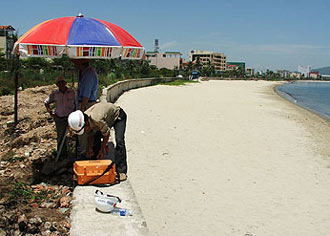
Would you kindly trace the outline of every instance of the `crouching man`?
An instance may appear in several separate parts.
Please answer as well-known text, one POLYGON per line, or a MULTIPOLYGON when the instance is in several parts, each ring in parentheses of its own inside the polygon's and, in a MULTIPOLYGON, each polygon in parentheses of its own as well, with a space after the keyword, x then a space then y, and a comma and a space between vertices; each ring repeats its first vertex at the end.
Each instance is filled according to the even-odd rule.
POLYGON ((111 103, 104 103, 100 102, 93 105, 84 112, 78 110, 71 113, 68 118, 68 123, 70 127, 76 134, 81 135, 85 132, 88 134, 91 134, 88 138, 88 151, 87 156, 89 157, 93 156, 93 137, 95 137, 90 133, 97 131, 101 131, 103 138, 100 150, 97 155, 98 159, 104 159, 104 154, 109 152, 107 144, 109 140, 110 134, 110 128, 114 126, 115 134, 115 142, 116 140, 115 155, 116 170, 118 174, 119 172, 120 181, 126 180, 127 176, 127 158, 125 142, 125 133, 127 116, 123 109, 118 106, 111 103))

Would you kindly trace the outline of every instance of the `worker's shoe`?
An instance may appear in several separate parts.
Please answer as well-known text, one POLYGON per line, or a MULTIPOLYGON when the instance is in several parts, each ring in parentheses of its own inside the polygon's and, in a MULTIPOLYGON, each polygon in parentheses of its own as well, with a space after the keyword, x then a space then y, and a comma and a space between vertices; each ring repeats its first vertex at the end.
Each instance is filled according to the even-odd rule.
POLYGON ((120 182, 127 180, 127 175, 124 173, 119 173, 119 178, 120 182))

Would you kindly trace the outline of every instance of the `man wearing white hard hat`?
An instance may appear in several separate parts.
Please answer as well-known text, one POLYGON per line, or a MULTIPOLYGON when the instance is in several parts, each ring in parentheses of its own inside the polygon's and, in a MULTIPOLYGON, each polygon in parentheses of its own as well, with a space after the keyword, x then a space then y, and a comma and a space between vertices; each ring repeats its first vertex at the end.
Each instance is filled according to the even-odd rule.
POLYGON ((109 152, 107 144, 109 140, 110 134, 110 128, 114 127, 115 133, 115 139, 116 143, 114 160, 116 164, 116 170, 120 177, 120 181, 126 180, 127 168, 127 158, 125 140, 125 133, 127 116, 123 109, 118 106, 111 103, 105 103, 101 102, 95 104, 89 108, 83 113, 82 111, 78 110, 71 113, 68 118, 68 123, 70 127, 76 134, 81 135, 85 133, 90 134, 88 137, 88 149, 87 156, 89 157, 93 156, 93 136, 91 133, 94 131, 99 131, 103 134, 103 139, 99 153, 97 155, 98 159, 104 159, 104 154, 109 152))
MULTIPOLYGON (((70 113, 75 110, 75 94, 74 90, 66 86, 66 82, 63 76, 56 77, 56 84, 59 89, 52 92, 44 102, 46 108, 49 113, 53 118, 55 122, 56 129, 57 135, 57 151, 59 152, 60 143, 64 137, 66 129, 68 125, 67 119, 70 113), (55 102, 55 112, 53 112, 49 105, 55 102)), ((66 156, 67 154, 66 144, 63 145, 62 152, 62 156, 66 156)))

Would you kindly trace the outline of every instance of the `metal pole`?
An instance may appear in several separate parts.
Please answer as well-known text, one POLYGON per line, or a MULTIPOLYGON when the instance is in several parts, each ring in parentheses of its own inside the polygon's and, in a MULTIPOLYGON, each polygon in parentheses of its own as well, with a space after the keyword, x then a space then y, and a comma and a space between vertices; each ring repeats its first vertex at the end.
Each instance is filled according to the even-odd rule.
POLYGON ((70 69, 70 74, 72 85, 73 90, 74 88, 74 75, 72 71, 70 69))
POLYGON ((65 142, 68 130, 69 129, 66 129, 64 135, 60 144, 59 151, 58 149, 57 155, 55 161, 56 159, 56 163, 57 162, 59 158, 63 148, 63 146, 65 142))

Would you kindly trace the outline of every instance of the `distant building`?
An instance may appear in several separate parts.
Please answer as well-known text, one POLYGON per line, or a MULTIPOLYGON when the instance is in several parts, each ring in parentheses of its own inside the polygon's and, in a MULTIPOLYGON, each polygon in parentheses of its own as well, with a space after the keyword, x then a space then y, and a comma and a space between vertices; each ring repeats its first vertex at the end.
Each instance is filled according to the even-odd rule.
POLYGON ((319 76, 323 79, 325 79, 329 80, 330 79, 330 75, 323 74, 319 76))
POLYGON ((239 70, 240 67, 237 65, 228 65, 227 63, 226 67, 226 71, 234 71, 239 70))
POLYGON ((246 62, 227 62, 227 68, 238 68, 236 69, 240 68, 242 72, 246 73, 245 72, 246 70, 245 63, 246 62))
POLYGON ((309 75, 309 77, 315 79, 319 79, 320 77, 320 73, 316 71, 312 72, 310 72, 309 75))
POLYGON ((183 57, 182 59, 181 68, 182 69, 184 70, 188 68, 188 61, 185 61, 183 57))
POLYGON ((159 52, 160 49, 159 44, 159 39, 155 39, 154 46, 154 52, 160 53, 159 52))
POLYGON ((191 50, 189 57, 190 61, 195 62, 199 61, 204 68, 210 64, 214 65, 215 71, 218 72, 222 72, 226 70, 226 55, 223 53, 212 52, 208 51, 196 50, 191 50))
POLYGON ((259 70, 261 71, 257 71, 256 74, 258 76, 263 76, 264 75, 263 71, 259 70))
POLYGON ((255 72, 254 73, 254 68, 246 68, 246 72, 247 76, 254 76, 255 72))
POLYGON ((308 78, 311 71, 311 66, 298 66, 298 72, 302 74, 305 78, 308 78))
POLYGON ((293 79, 300 79, 302 76, 302 74, 298 72, 291 72, 290 74, 290 78, 293 79))
POLYGON ((14 41, 14 33, 15 29, 11 26, 10 25, 2 26, 0 24, 0 56, 4 56, 6 58, 10 58, 11 52, 13 48, 15 42, 14 41))
POLYGON ((151 65, 155 65, 155 66, 160 69, 163 68, 174 70, 172 69, 181 69, 182 59, 181 57, 183 55, 179 52, 167 52, 163 53, 155 52, 146 52, 146 60, 148 60, 150 64, 151 65))
POLYGON ((277 72, 280 76, 282 78, 290 78, 290 74, 291 72, 287 70, 278 70, 277 72))

